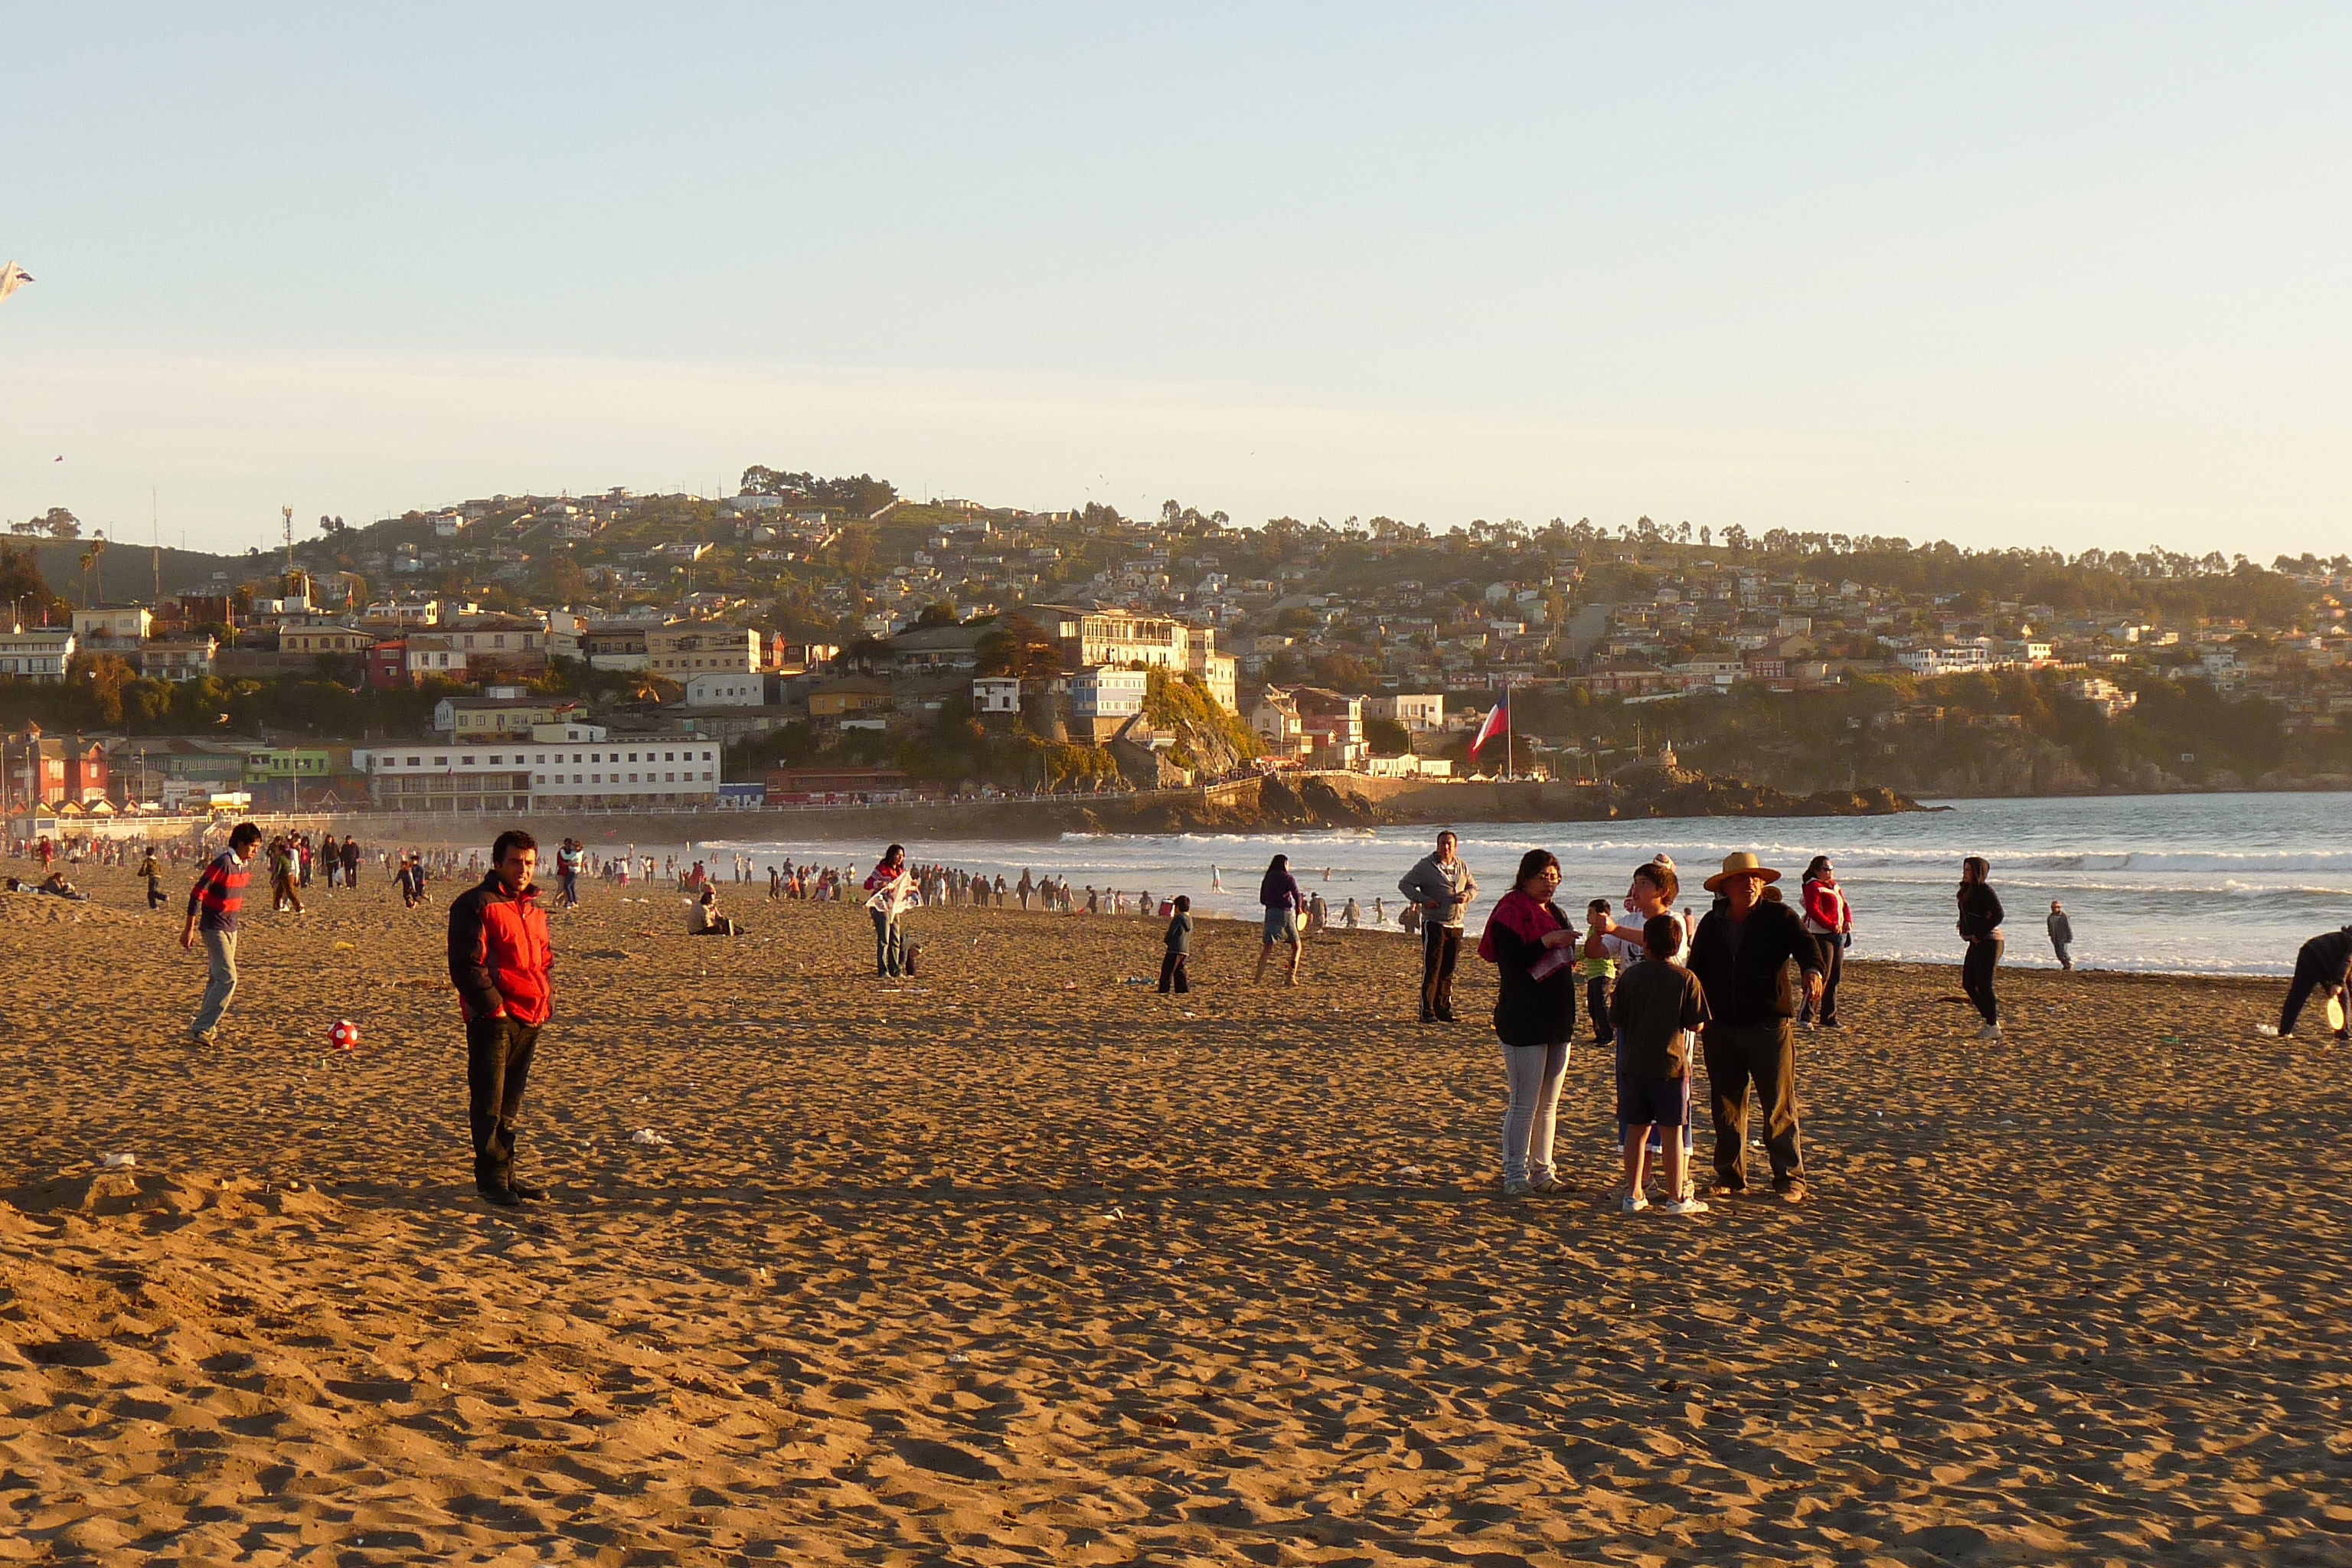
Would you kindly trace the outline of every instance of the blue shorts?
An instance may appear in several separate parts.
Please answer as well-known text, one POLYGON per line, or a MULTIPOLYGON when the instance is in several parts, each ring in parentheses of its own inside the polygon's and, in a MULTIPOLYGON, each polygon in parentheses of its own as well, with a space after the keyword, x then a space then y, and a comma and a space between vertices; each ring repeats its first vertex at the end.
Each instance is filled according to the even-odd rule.
POLYGON ((1683 1126, 1687 1121, 1690 1101, 1690 1080, 1687 1076, 1678 1079, 1656 1079, 1620 1074, 1617 1080, 1618 1119, 1622 1125, 1683 1126))
POLYGON ((1297 911, 1286 907, 1267 907, 1265 911, 1264 927, 1264 939, 1265 942, 1286 942, 1296 943, 1299 937, 1297 911))

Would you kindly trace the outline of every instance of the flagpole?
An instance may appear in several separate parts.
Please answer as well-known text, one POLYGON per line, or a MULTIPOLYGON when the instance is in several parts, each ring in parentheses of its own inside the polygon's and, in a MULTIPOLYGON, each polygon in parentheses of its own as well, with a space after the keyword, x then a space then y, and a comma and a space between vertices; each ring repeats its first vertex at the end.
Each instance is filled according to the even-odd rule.
POLYGON ((1507 676, 1504 695, 1504 710, 1507 748, 1507 781, 1515 780, 1515 743, 1512 732, 1512 715, 1510 706, 1511 689, 1507 676))

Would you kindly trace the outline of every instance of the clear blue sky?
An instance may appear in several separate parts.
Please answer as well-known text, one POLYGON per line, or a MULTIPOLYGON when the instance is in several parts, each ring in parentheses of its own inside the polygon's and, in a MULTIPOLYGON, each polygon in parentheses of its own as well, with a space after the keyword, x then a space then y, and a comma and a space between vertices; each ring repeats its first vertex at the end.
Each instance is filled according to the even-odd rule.
POLYGON ((153 489, 166 537, 226 548, 274 536, 278 505, 362 519, 495 490, 731 487, 747 463, 884 474, 914 490, 1045 507, 1100 498, 1130 511, 1171 497, 1250 522, 1270 516, 1663 520, 2025 543, 2332 552, 2343 547, 2352 449, 2352 9, 2342 5, 720 6, 127 6, 0 4, 0 247, 38 280, 0 306, 0 517, 60 505, 143 540, 153 489))

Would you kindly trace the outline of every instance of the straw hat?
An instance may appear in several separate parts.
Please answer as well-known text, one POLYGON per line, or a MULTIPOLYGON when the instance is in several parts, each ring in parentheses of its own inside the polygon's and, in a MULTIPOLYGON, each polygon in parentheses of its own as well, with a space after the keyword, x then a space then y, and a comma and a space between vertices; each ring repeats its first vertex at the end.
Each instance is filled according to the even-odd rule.
POLYGON ((1718 891, 1724 883, 1740 876, 1754 876, 1768 884, 1780 880, 1782 872, 1764 866, 1758 856, 1750 852, 1737 852, 1725 857, 1721 871, 1706 880, 1703 886, 1710 893, 1718 891))

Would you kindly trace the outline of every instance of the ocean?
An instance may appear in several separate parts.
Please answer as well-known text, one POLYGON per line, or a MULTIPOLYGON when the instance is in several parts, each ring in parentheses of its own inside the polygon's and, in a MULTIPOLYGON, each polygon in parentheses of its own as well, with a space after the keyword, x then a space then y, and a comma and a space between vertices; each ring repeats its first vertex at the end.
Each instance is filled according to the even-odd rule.
MULTIPOLYGON (((1953 895, 1963 855, 1987 856, 2007 912, 2007 963, 2055 966, 2043 923, 2052 900, 2063 900, 2073 920, 2078 966, 2178 973, 2271 974, 2289 973, 2296 947, 2309 936, 2352 921, 2352 848, 2334 843, 2352 796, 2340 794, 2247 794, 1958 801, 1935 812, 1859 818, 1709 818, 1614 823, 1456 825, 1465 855, 1481 881, 1481 910, 1506 890, 1521 853, 1536 846, 1552 850, 1565 870, 1560 901, 1576 915, 1591 897, 1622 900, 1633 868, 1661 850, 1677 861, 1690 900, 1706 900, 1697 884, 1731 851, 1752 848, 1786 873, 1791 891, 1811 855, 1829 854, 1855 910, 1854 959, 1958 961, 1953 895)), ((1349 896, 1358 899, 1367 922, 1376 896, 1394 925, 1397 879, 1433 840, 1436 826, 1220 835, 1069 835, 1044 841, 938 838, 908 844, 911 857, 1017 879, 1023 869, 1161 898, 1188 892, 1199 910, 1255 919, 1257 881, 1272 854, 1286 853, 1304 887, 1327 898, 1335 921, 1349 896)), ((711 840, 694 847, 694 855, 746 853, 760 866, 782 858, 867 867, 881 846, 830 840, 711 840)))

